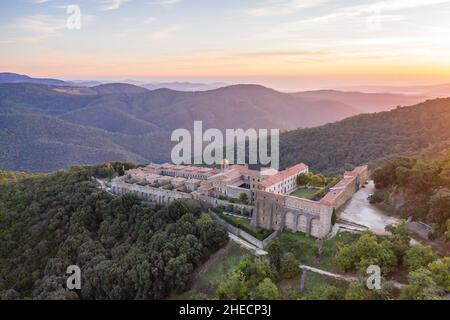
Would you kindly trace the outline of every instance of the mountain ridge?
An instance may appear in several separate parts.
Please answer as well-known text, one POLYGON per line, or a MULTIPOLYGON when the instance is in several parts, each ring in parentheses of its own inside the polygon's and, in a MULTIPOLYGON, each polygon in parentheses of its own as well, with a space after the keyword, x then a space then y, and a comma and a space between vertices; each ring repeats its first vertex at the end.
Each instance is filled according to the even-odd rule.
MULTIPOLYGON (((55 87, 33 84, 0 84, 0 109, 19 107, 25 108, 48 115, 63 117, 69 121, 73 119, 64 114, 77 112, 78 116, 73 121, 78 124, 92 126, 92 116, 95 108, 107 118, 115 118, 110 113, 117 114, 117 110, 127 115, 149 123, 147 133, 185 128, 193 125, 194 120, 203 120, 205 128, 225 129, 230 128, 274 128, 286 130, 302 127, 310 127, 340 120, 360 112, 359 110, 336 101, 311 101, 261 86, 253 85, 239 85, 202 92, 184 92, 162 89, 152 91, 128 84, 110 84, 91 88, 55 87), (83 110, 92 112, 83 115, 83 110)), ((108 127, 100 123, 97 127, 104 129, 108 127)), ((117 126, 121 127, 120 119, 117 119, 117 126)), ((129 132, 126 127, 123 132, 129 132)))
MULTIPOLYGON (((346 169, 363 164, 370 164, 372 168, 395 155, 404 154, 413 154, 427 149, 440 150, 450 146, 450 98, 430 100, 416 105, 378 113, 357 115, 338 122, 327 124, 319 127, 294 130, 282 133, 280 137, 280 161, 283 169, 299 162, 308 163, 312 170, 330 175, 342 173, 346 169)), ((149 134, 128 134, 74 124, 54 116, 37 113, 0 112, 0 142, 3 147, 0 157, 0 169, 23 171, 48 172, 80 164, 100 163, 119 160, 140 163, 170 161, 170 153, 175 143, 170 141, 171 131, 161 131, 149 134)))

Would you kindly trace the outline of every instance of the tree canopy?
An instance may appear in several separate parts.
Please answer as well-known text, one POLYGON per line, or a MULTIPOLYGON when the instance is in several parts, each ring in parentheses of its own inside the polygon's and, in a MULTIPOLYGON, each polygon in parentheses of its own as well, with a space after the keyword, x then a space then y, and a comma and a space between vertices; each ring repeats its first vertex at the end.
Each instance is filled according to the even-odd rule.
POLYGON ((415 218, 432 224, 437 235, 442 235, 448 231, 448 225, 450 217, 450 148, 444 152, 433 156, 424 155, 417 157, 397 157, 388 161, 374 171, 373 176, 378 190, 374 197, 374 202, 382 202, 390 206, 397 212, 405 218, 411 216, 415 218))
POLYGON ((193 270, 227 242, 227 234, 223 227, 204 214, 196 201, 179 201, 167 206, 157 206, 144 203, 134 195, 114 196, 99 188, 90 177, 99 171, 109 176, 110 170, 124 167, 107 165, 94 167, 79 167, 41 177, 26 178, 17 182, 0 185, 0 274, 0 297, 47 299, 152 299, 164 298, 173 292, 184 291, 189 281, 193 270), (65 287, 67 277, 66 268, 71 265, 80 266, 82 274, 82 288, 80 292, 69 292, 65 287))

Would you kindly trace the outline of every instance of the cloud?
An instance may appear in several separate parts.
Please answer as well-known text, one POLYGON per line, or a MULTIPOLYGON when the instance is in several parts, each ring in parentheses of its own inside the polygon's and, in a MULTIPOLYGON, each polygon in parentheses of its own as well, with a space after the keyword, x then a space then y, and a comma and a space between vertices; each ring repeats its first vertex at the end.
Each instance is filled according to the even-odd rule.
POLYGON ((100 8, 100 10, 105 11, 114 10, 118 9, 124 4, 130 1, 131 0, 104 0, 103 3, 103 4, 100 8))
POLYGON ((45 2, 55 1, 53 0, 33 0, 33 3, 38 4, 47 3, 45 2))
POLYGON ((263 51, 247 52, 236 54, 239 56, 244 57, 267 58, 276 57, 274 58, 281 57, 307 57, 322 56, 327 54, 327 52, 323 51, 291 50, 284 51, 280 50, 281 51, 263 51))
POLYGON ((10 23, 7 27, 21 32, 14 36, 4 38, 0 43, 3 44, 11 44, 20 43, 35 44, 40 43, 49 37, 57 35, 66 27, 66 20, 61 17, 57 17, 46 15, 31 15, 15 19, 11 24, 10 23))
POLYGON ((362 12, 370 12, 374 10, 388 11, 392 11, 425 7, 439 4, 450 3, 450 0, 392 0, 386 1, 388 0, 379 1, 374 3, 359 6, 355 6, 354 9, 358 10, 358 9, 362 12))
POLYGON ((175 5, 181 2, 183 0, 159 0, 151 2, 153 4, 164 6, 170 6, 175 5))
POLYGON ((450 3, 450 0, 380 0, 373 2, 342 7, 328 14, 290 22, 285 22, 272 26, 264 33, 257 35, 257 37, 268 38, 302 38, 304 41, 313 40, 310 35, 314 34, 314 37, 322 39, 327 34, 336 36, 336 30, 341 30, 341 32, 351 31, 353 36, 361 35, 365 32, 383 31, 382 27, 383 23, 401 22, 401 21, 408 22, 408 18, 406 10, 419 9, 425 7, 443 4, 450 3))
POLYGON ((20 43, 29 44, 38 44, 45 40, 47 36, 43 35, 36 35, 38 36, 22 37, 14 37, 2 39, 0 40, 0 44, 5 45, 16 44, 20 43))
POLYGON ((266 16, 279 15, 285 15, 292 14, 302 9, 309 7, 321 5, 323 3, 327 0, 271 0, 266 2, 263 6, 251 9, 247 11, 247 14, 258 17, 266 16))
POLYGON ((57 18, 47 15, 33 15, 16 19, 10 27, 20 29, 26 32, 51 35, 55 34, 61 29, 65 28, 66 24, 66 19, 57 18))
POLYGON ((180 29, 178 26, 171 26, 173 27, 169 27, 150 33, 150 37, 155 40, 158 40, 166 38, 176 31, 180 29))
POLYGON ((142 22, 145 24, 150 24, 156 22, 158 19, 155 17, 150 17, 146 19, 142 22))

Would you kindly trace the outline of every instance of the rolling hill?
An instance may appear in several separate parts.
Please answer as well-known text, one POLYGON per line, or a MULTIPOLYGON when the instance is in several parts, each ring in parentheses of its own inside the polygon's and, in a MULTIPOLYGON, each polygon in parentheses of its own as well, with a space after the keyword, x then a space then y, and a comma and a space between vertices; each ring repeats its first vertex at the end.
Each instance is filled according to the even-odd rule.
POLYGON ((202 83, 182 82, 167 82, 163 83, 154 83, 139 85, 147 89, 152 90, 165 89, 169 89, 177 91, 207 91, 217 89, 228 85, 224 83, 218 83, 206 84, 202 83))
POLYGON ((281 167, 290 166, 301 161, 309 164, 313 170, 329 174, 342 173, 344 169, 367 163, 373 168, 395 155, 404 154, 414 154, 428 149, 443 150, 450 146, 450 98, 430 100, 413 106, 398 108, 394 110, 373 114, 365 114, 352 117, 336 123, 329 124, 315 128, 290 131, 281 136, 280 141, 281 167))
POLYGON ((26 75, 22 75, 14 73, 8 73, 4 72, 6 73, 0 73, 0 84, 9 83, 30 83, 47 85, 56 86, 67 86, 71 85, 71 83, 56 79, 37 78, 33 78, 26 75))
POLYGON ((336 101, 314 101, 255 85, 239 85, 203 92, 182 92, 165 89, 151 91, 137 86, 126 84, 110 84, 89 88, 55 87, 32 84, 2 84, 0 88, 0 110, 12 112, 19 109, 21 113, 25 109, 47 115, 56 116, 73 123, 117 132, 139 134, 169 131, 180 128, 191 128, 195 120, 203 120, 205 128, 278 128, 282 130, 316 126, 340 120, 361 112, 357 109, 336 101), (106 123, 102 123, 102 118, 92 119, 95 113, 104 118, 106 123))
POLYGON ((150 90, 148 90, 142 87, 130 84, 122 83, 112 83, 108 84, 104 84, 92 87, 92 90, 96 91, 99 95, 106 94, 133 94, 146 93, 150 90))
POLYGON ((101 130, 73 125, 64 121, 51 117, 28 114, 0 114, 0 142, 2 149, 0 156, 0 163, 3 170, 14 170, 20 168, 21 171, 28 171, 47 172, 63 168, 72 165, 97 163, 114 159, 120 159, 138 162, 146 162, 145 158, 128 150, 119 144, 127 144, 126 136, 117 136, 101 130))
POLYGON ((442 148, 450 142, 450 99, 430 100, 411 107, 403 107, 380 113, 356 115, 361 112, 350 106, 334 101, 318 101, 292 94, 281 93, 261 86, 249 85, 232 86, 204 92, 181 92, 165 89, 152 91, 126 84, 110 84, 90 88, 58 87, 35 84, 0 84, 0 169, 26 171, 48 172, 78 164, 99 163, 116 160, 133 161, 139 163, 153 161, 158 162, 169 161, 173 144, 170 140, 171 131, 178 128, 191 128, 194 120, 203 120, 205 128, 282 128, 286 130, 301 127, 305 128, 288 131, 281 135, 281 166, 285 167, 301 161, 310 164, 313 170, 329 174, 339 173, 346 168, 365 163, 376 165, 396 154, 415 153, 427 148, 442 148))

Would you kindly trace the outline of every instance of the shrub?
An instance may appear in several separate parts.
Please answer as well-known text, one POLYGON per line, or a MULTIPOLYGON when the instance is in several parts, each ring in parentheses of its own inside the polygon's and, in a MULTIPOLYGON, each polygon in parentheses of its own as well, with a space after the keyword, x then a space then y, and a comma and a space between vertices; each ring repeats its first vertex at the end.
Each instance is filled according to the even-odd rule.
POLYGON ((421 267, 425 267, 436 259, 431 248, 419 244, 411 247, 405 252, 404 263, 407 266, 409 271, 415 271, 421 268, 421 267))
POLYGON ((252 296, 254 300, 276 300, 280 299, 280 295, 277 286, 273 283, 271 279, 267 278, 265 278, 256 288, 253 293, 252 296))
POLYGON ((296 259, 293 253, 288 252, 282 255, 280 261, 280 268, 279 272, 281 277, 288 279, 290 279, 296 276, 300 273, 300 267, 299 269, 300 261, 296 259))

